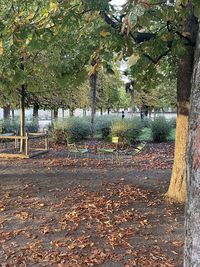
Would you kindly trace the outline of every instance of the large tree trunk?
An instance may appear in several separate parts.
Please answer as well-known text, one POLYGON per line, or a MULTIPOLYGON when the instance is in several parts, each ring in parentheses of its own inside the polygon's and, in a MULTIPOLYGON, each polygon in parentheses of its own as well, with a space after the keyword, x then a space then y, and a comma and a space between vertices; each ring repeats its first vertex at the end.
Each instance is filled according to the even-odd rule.
POLYGON ((10 106, 8 105, 6 106, 4 106, 3 109, 3 119, 5 120, 9 120, 10 118, 10 106))
POLYGON ((185 228, 186 231, 185 248, 184 267, 196 267, 200 266, 200 29, 199 34, 197 41, 197 49, 195 57, 195 62, 193 74, 192 84, 191 107, 189 129, 189 138, 187 158, 187 191, 186 218, 186 223, 185 228))
MULTIPOLYGON (((176 137, 175 142, 174 161, 171 179, 169 188, 167 194, 166 194, 171 200, 179 202, 184 202, 186 195, 186 144, 188 136, 188 122, 189 106, 191 87, 191 80, 193 68, 194 56, 194 45, 188 43, 186 46, 187 51, 180 61, 179 65, 177 81, 177 116, 176 137)), ((184 29, 190 33, 191 40, 195 43, 198 29, 197 19, 192 15, 185 25, 184 29)))

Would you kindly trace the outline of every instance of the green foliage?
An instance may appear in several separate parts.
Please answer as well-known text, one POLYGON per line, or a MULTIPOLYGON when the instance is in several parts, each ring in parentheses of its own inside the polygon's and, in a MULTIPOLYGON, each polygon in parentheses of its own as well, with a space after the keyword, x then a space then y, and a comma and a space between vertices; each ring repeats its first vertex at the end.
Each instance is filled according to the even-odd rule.
POLYGON ((91 133, 91 128, 89 123, 87 119, 84 120, 83 118, 71 118, 69 121, 69 129, 68 127, 69 138, 74 141, 79 141, 87 138, 91 133))
POLYGON ((53 140, 56 144, 67 144, 67 140, 68 136, 67 130, 63 128, 58 128, 60 127, 56 126, 52 129, 51 130, 51 136, 53 140))
POLYGON ((152 138, 154 142, 162 142, 167 141, 168 136, 169 137, 171 130, 172 129, 170 123, 165 119, 166 118, 161 116, 156 118, 155 119, 151 125, 152 134, 152 138))
POLYGON ((142 133, 139 138, 140 141, 152 141, 152 132, 150 128, 144 128, 142 131, 142 133))
POLYGON ((135 143, 138 139, 142 131, 142 124, 140 120, 138 119, 126 119, 122 120, 119 120, 115 121, 112 125, 112 136, 114 136, 119 137, 119 141, 121 142, 128 143, 135 143))
POLYGON ((29 132, 30 133, 37 133, 39 130, 39 123, 37 119, 34 119, 28 122, 26 122, 25 127, 25 131, 29 132))
POLYGON ((53 140, 57 143, 61 143, 74 142, 80 141, 85 139, 91 134, 91 130, 89 121, 86 119, 75 117, 71 118, 69 118, 65 120, 61 120, 55 123, 54 127, 52 131, 52 136, 53 140))
POLYGON ((150 128, 151 127, 152 119, 147 117, 144 117, 143 121, 142 119, 142 124, 144 128, 150 128))
POLYGON ((176 128, 176 118, 173 118, 169 120, 169 122, 172 128, 176 128))
MULTIPOLYGON (((19 123, 19 118, 14 119, 16 120, 9 120, 1 121, 0 128, 0 132, 3 133, 14 133, 19 134, 20 130, 20 125, 19 127, 20 121, 19 123)), ((32 133, 35 133, 39 131, 39 125, 37 120, 33 120, 31 121, 26 121, 25 124, 25 131, 32 133)))
POLYGON ((119 71, 115 70, 116 71, 112 74, 108 74, 108 73, 104 71, 100 71, 98 74, 97 85, 97 107, 101 108, 105 110, 110 109, 118 109, 121 103, 122 102, 120 89, 126 86, 123 84, 122 79, 120 72, 119 74, 119 71))
POLYGON ((0 128, 1 133, 18 133, 19 131, 19 120, 17 119, 15 120, 6 120, 1 122, 1 130, 0 128))
POLYGON ((114 119, 109 116, 99 116, 101 117, 97 117, 95 120, 94 129, 95 127, 95 134, 99 135, 100 133, 103 140, 104 139, 105 139, 110 135, 111 131, 112 119, 114 119))

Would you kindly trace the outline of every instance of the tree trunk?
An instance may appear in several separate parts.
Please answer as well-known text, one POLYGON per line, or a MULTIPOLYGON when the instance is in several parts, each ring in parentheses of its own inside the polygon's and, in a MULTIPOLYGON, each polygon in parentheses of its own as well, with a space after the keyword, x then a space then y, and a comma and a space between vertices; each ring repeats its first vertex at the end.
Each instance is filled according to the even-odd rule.
POLYGON ((54 119, 57 119, 58 117, 58 109, 54 109, 53 112, 54 119))
POLYGON ((4 106, 3 109, 3 119, 6 120, 10 120, 10 106, 8 105, 6 106, 4 106))
POLYGON ((15 113, 13 108, 12 110, 12 119, 13 121, 15 117, 15 113))
POLYGON ((107 109, 107 114, 110 115, 110 108, 107 109))
POLYGON ((180 114, 179 113, 177 117, 176 130, 175 147, 174 156, 174 160, 171 178, 170 183, 170 185, 167 193, 166 196, 174 201, 180 202, 184 202, 185 201, 186 193, 186 164, 185 160, 186 154, 186 144, 188 136, 188 116, 180 114))
MULTIPOLYGON (((194 45, 188 44, 186 47, 187 50, 185 54, 181 59, 179 65, 177 80, 177 120, 176 135, 175 144, 174 161, 171 179, 169 188, 166 196, 174 201, 181 202, 185 202, 186 192, 186 144, 188 136, 188 122, 189 106, 191 87, 191 79, 193 70, 194 54, 194 45)), ((187 24, 185 25, 185 29, 190 33, 191 39, 195 44, 198 28, 197 19, 192 15, 191 18, 187 20, 187 24)))
MULTIPOLYGON (((21 110, 20 117, 20 136, 25 136, 25 89, 26 91, 25 85, 22 85, 21 88, 21 97, 20 106, 21 110)), ((20 152, 22 153, 24 151, 25 147, 25 140, 21 139, 20 144, 20 152)))
POLYGON ((101 106, 100 110, 100 114, 102 117, 103 113, 103 108, 101 106))
POLYGON ((54 115, 54 111, 52 109, 51 111, 51 125, 53 125, 54 115))
POLYGON ((69 112, 69 116, 72 117, 74 116, 74 109, 70 109, 69 112))
POLYGON ((33 107, 33 118, 38 119, 39 115, 39 104, 37 103, 35 103, 33 107))
POLYGON ((190 118, 189 125, 189 137, 187 159, 187 194, 185 230, 186 230, 185 248, 184 267, 196 267, 200 266, 200 88, 200 48, 200 29, 199 34, 197 41, 197 48, 196 52, 192 83, 191 106, 190 118))
MULTIPOLYGON (((92 137, 94 134, 94 122, 96 111, 96 102, 97 86, 97 74, 96 69, 93 74, 90 77, 91 94, 91 123, 92 133, 92 137)), ((92 65, 94 66, 95 65, 95 61, 92 65)))
POLYGON ((133 89, 130 93, 131 97, 131 106, 132 116, 134 114, 135 108, 135 92, 133 89))
POLYGON ((83 110, 83 116, 87 116, 87 112, 85 107, 83 110))

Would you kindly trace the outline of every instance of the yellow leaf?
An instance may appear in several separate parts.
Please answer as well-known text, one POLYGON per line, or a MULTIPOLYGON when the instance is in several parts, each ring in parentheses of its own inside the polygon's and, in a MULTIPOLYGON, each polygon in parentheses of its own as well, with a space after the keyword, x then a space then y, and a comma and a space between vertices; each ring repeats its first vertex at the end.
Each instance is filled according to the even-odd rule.
POLYGON ((130 67, 136 64, 140 57, 139 54, 135 54, 131 55, 128 61, 128 64, 130 67))
POLYGON ((1 39, 0 42, 0 55, 2 55, 4 51, 3 47, 3 43, 1 39))
POLYGON ((90 76, 91 76, 95 73, 96 69, 96 65, 98 64, 96 64, 90 68, 88 74, 90 76))
POLYGON ((34 13, 29 13, 28 17, 26 18, 29 20, 33 19, 35 15, 34 13))
POLYGON ((58 4, 56 2, 52 1, 50 3, 50 7, 51 11, 56 12, 58 8, 58 4))
POLYGON ((181 34, 185 37, 190 37, 190 33, 188 32, 184 32, 181 34))
POLYGON ((111 35, 111 33, 103 30, 100 32, 100 34, 102 37, 106 37, 111 35))
POLYGON ((88 74, 90 76, 91 76, 96 72, 94 71, 99 71, 102 67, 103 66, 100 62, 98 63, 97 63, 89 69, 88 74))

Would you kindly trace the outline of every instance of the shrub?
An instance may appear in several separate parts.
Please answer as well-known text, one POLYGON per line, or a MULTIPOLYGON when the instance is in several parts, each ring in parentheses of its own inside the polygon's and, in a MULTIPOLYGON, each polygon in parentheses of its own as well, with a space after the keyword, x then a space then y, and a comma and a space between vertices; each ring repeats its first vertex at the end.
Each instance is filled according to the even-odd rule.
POLYGON ((162 142, 166 141, 169 135, 170 135, 171 129, 172 128, 169 122, 166 121, 165 117, 158 117, 152 122, 151 126, 152 134, 152 138, 154 142, 162 142))
POLYGON ((91 129, 89 121, 87 119, 79 118, 70 118, 69 121, 68 128, 66 128, 67 131, 69 136, 68 137, 73 141, 79 141, 84 139, 88 137, 91 133, 91 129))
POLYGON ((58 144, 65 144, 67 143, 67 139, 68 135, 66 131, 64 130, 66 129, 58 128, 54 128, 53 130, 52 128, 51 135, 51 136, 54 142, 58 144))
POLYGON ((2 121, 1 126, 1 133, 14 133, 19 131, 19 120, 17 119, 15 120, 8 120, 2 121))
POLYGON ((151 126, 152 120, 149 118, 145 117, 142 121, 143 127, 146 128, 151 128, 151 126))
POLYGON ((110 134, 111 133, 111 129, 112 121, 110 117, 106 116, 101 116, 96 118, 94 126, 95 130, 95 134, 101 134, 102 139, 106 139, 110 134))
POLYGON ((173 118, 169 120, 169 124, 170 124, 172 128, 176 128, 176 118, 173 118))
POLYGON ((28 122, 26 122, 25 126, 25 130, 28 132, 33 133, 37 133, 39 130, 39 124, 38 119, 33 119, 32 121, 28 122))
MULTIPOLYGON (((20 123, 19 118, 14 119, 16 120, 6 120, 1 122, 0 131, 2 133, 15 133, 19 134, 20 130, 20 123)), ((34 133, 39 131, 39 125, 38 120, 33 120, 29 122, 25 122, 25 131, 31 132, 34 133)))
POLYGON ((91 134, 91 130, 89 121, 87 119, 79 118, 68 118, 67 120, 63 120, 56 122, 52 130, 52 135, 51 133, 53 140, 57 143, 66 143, 67 141, 70 142, 76 142, 82 140, 86 138, 91 134))
POLYGON ((125 143, 123 142, 133 143, 137 141, 139 137, 142 132, 142 124, 140 120, 139 119, 135 119, 131 120, 132 119, 129 119, 125 120, 119 120, 114 122, 112 126, 112 136, 116 136, 119 137, 119 141, 125 143))

